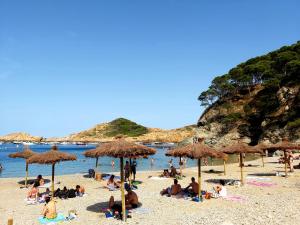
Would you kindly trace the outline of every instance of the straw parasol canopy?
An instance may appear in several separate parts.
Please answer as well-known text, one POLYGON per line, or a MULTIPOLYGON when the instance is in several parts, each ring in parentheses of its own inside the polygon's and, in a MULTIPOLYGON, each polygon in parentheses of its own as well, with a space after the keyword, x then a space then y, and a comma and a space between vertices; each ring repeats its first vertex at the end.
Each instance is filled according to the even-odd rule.
POLYGON ((104 156, 105 156, 103 152, 101 152, 101 148, 99 152, 99 146, 98 148, 90 150, 84 152, 83 155, 88 158, 96 158, 96 164, 95 166, 97 169, 98 165, 98 161, 99 157, 104 156))
MULTIPOLYGON (((25 147, 25 149, 23 151, 10 154, 9 155, 10 158, 20 158, 27 159, 36 154, 38 154, 34 152, 27 147, 25 147)), ((27 187, 28 177, 28 164, 26 161, 26 166, 25 171, 26 169, 25 183, 25 187, 27 187)))
POLYGON ((23 151, 10 154, 9 155, 10 158, 20 158, 27 159, 34 155, 34 154, 38 154, 34 152, 28 148, 25 148, 23 151))
POLYGON ((275 144, 267 145, 263 146, 263 149, 266 150, 280 150, 284 151, 289 150, 300 150, 300 144, 298 144, 291 142, 287 140, 284 140, 275 144))
POLYGON ((286 139, 283 139, 282 141, 275 144, 268 145, 262 146, 262 149, 267 150, 279 150, 284 152, 285 170, 285 175, 286 179, 288 177, 287 168, 287 160, 288 162, 287 155, 287 151, 290 150, 300 150, 300 144, 298 144, 291 142, 286 139))
POLYGON ((102 154, 110 157, 119 158, 146 158, 150 155, 156 154, 156 150, 152 148, 142 145, 137 144, 130 142, 128 142, 123 139, 117 139, 117 140, 101 145, 98 149, 98 154, 102 154))
POLYGON ((227 154, 231 154, 248 153, 258 153, 263 154, 263 151, 261 149, 252 147, 246 144, 242 143, 239 142, 239 143, 234 144, 226 147, 222 149, 222 153, 223 152, 227 154))
POLYGON ((198 179, 199 189, 198 191, 199 199, 201 199, 201 161, 203 157, 222 158, 223 160, 227 160, 227 156, 225 153, 217 151, 202 143, 195 143, 183 147, 179 147, 174 149, 169 150, 166 154, 166 156, 179 157, 187 157, 193 159, 198 159, 198 179))
POLYGON ((244 167, 243 162, 243 153, 256 153, 263 154, 263 150, 260 150, 262 149, 252 147, 244 143, 238 142, 238 143, 228 146, 222 149, 222 153, 223 152, 227 154, 239 154, 240 158, 240 162, 241 178, 241 182, 243 186, 244 184, 243 167, 244 167))
POLYGON ((124 182, 124 158, 146 158, 150 155, 156 154, 156 150, 152 148, 146 146, 128 142, 121 138, 118 139, 111 142, 100 145, 97 149, 94 150, 93 154, 101 156, 105 156, 117 158, 120 158, 120 165, 121 187, 122 209, 122 218, 124 222, 126 219, 126 215, 125 211, 126 211, 125 203, 124 182))
POLYGON ((57 146, 53 146, 50 151, 43 153, 39 153, 41 154, 34 155, 28 159, 27 158, 27 163, 30 164, 36 163, 37 164, 51 164, 52 166, 52 197, 54 197, 54 180, 55 164, 62 161, 73 161, 77 159, 78 158, 74 155, 62 152, 58 150, 57 146))

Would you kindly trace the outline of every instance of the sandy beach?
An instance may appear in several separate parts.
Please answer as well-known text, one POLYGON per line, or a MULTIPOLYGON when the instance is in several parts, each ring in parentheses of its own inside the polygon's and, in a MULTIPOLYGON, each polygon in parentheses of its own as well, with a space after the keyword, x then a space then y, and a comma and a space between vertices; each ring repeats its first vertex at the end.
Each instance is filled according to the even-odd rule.
MULTIPOLYGON (((158 176, 160 172, 154 171, 138 172, 137 179, 143 182, 136 191, 142 204, 140 209, 131 213, 132 217, 127 220, 127 224, 168 224, 172 225, 187 224, 222 224, 226 225, 233 224, 275 224, 294 225, 299 224, 300 192, 300 171, 297 169, 287 178, 275 176, 276 171, 283 172, 284 165, 276 163, 278 158, 267 158, 264 169, 261 165, 261 159, 245 163, 246 165, 251 164, 251 167, 245 167, 245 172, 251 178, 246 180, 253 183, 241 187, 227 186, 228 195, 238 197, 239 201, 220 199, 205 200, 201 203, 194 202, 190 200, 162 197, 159 193, 161 189, 172 185, 172 179, 150 179, 149 176, 158 176), (261 187, 252 184, 256 182, 263 183, 269 184, 261 187)), ((103 208, 106 208, 109 197, 113 195, 116 200, 120 200, 120 191, 112 192, 104 188, 106 181, 99 182, 92 179, 86 178, 81 174, 57 176, 56 181, 61 183, 55 188, 66 186, 69 188, 73 187, 77 184, 83 185, 88 193, 85 197, 66 200, 57 199, 57 210, 67 215, 69 210, 76 210, 79 217, 71 222, 65 222, 61 224, 83 224, 87 225, 102 224, 123 224, 123 222, 113 219, 107 219, 104 214, 99 211, 103 208)), ((43 205, 26 205, 24 200, 27 192, 27 189, 20 189, 18 182, 22 178, 4 178, 0 180, 0 224, 7 224, 8 217, 13 217, 15 225, 32 225, 39 224, 38 219, 40 215, 43 205)), ((206 182, 207 180, 225 178, 239 179, 240 171, 237 164, 232 164, 227 166, 227 175, 212 173, 208 173, 208 170, 223 171, 223 166, 209 166, 203 167, 203 190, 211 190, 214 184, 206 182)), ((197 168, 189 168, 184 170, 185 179, 179 181, 182 187, 187 186, 192 176, 197 177, 197 168)), ((294 161, 294 165, 299 164, 299 161, 294 161)))

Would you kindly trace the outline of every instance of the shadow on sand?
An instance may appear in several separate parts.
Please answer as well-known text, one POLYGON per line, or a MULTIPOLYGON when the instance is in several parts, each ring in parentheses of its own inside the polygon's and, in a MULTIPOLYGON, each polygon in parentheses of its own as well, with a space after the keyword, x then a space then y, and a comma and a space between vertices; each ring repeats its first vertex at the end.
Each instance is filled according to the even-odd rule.
POLYGON ((252 174, 247 174, 250 176, 276 176, 276 173, 250 173, 252 174))
POLYGON ((209 170, 207 171, 203 171, 204 173, 211 174, 222 174, 225 172, 223 171, 209 170))
MULTIPOLYGON (((87 211, 98 213, 104 213, 104 211, 108 208, 109 204, 108 200, 107 202, 96 203, 96 204, 89 206, 85 209, 87 209, 87 211)), ((120 201, 116 201, 115 204, 117 204, 121 205, 121 202, 120 201)), ((138 208, 142 207, 142 205, 140 202, 138 205, 138 208)))
MULTIPOLYGON (((35 179, 28 179, 27 183, 28 181, 28 184, 32 184, 37 180, 35 179)), ((18 181, 18 184, 23 185, 25 185, 25 180, 20 180, 22 181, 18 181)), ((45 184, 50 183, 50 180, 48 179, 44 179, 45 183, 45 184)))
POLYGON ((239 181, 238 179, 208 179, 204 181, 208 182, 206 183, 218 184, 222 183, 220 182, 223 181, 226 183, 224 184, 232 182, 239 181))

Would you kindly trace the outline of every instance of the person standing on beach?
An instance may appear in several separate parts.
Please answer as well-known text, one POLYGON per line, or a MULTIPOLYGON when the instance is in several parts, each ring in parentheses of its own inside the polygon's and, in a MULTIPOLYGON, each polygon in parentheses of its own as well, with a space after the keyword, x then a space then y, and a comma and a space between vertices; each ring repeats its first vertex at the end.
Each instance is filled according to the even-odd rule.
POLYGON ((115 164, 114 160, 112 160, 111 163, 112 168, 114 171, 115 164))
POLYGON ((130 166, 128 161, 127 160, 124 168, 125 172, 125 182, 128 181, 129 181, 130 173, 130 166))
POLYGON ((294 157, 291 151, 288 151, 287 154, 287 162, 290 169, 290 172, 294 172, 294 170, 293 161, 294 157))
POLYGON ((170 159, 169 163, 169 167, 170 169, 173 165, 173 159, 170 159))
POLYGON ((133 179, 135 182, 136 172, 137 163, 135 159, 134 160, 131 166, 131 172, 133 175, 133 179))
POLYGON ((154 165, 154 160, 155 159, 151 158, 150 163, 151 169, 154 165))

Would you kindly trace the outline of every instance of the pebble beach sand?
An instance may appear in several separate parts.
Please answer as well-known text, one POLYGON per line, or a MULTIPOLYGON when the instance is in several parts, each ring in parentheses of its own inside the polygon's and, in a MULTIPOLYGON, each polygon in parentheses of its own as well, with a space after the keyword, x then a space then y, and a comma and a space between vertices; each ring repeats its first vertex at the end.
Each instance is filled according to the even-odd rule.
MULTIPOLYGON (((164 224, 176 225, 182 224, 233 225, 268 224, 295 225, 300 224, 300 170, 298 169, 288 178, 280 177, 275 175, 278 171, 283 173, 284 165, 276 163, 278 158, 267 158, 265 167, 261 167, 261 159, 245 163, 247 165, 251 163, 252 167, 245 167, 245 177, 250 175, 249 183, 242 187, 227 186, 228 195, 238 197, 238 200, 212 199, 199 203, 188 200, 160 196, 159 192, 173 183, 172 179, 150 179, 149 176, 159 176, 159 171, 138 172, 137 179, 143 182, 136 191, 142 204, 140 209, 131 213, 132 217, 127 220, 127 224, 164 224), (256 186, 259 182, 268 185, 256 186)), ((104 188, 106 183, 83 177, 82 173, 55 177, 61 183, 55 188, 66 186, 70 188, 78 184, 83 185, 88 193, 85 197, 66 200, 57 200, 57 210, 67 215, 69 210, 77 210, 78 218, 70 222, 65 222, 61 224, 84 225, 109 224, 126 224, 118 220, 106 218, 100 210, 107 207, 107 203, 111 195, 120 201, 120 191, 112 192, 104 188)), ((14 225, 32 225, 39 224, 38 219, 43 205, 27 205, 24 201, 27 191, 26 189, 20 189, 18 182, 21 178, 2 178, 0 182, 0 225, 6 225, 9 217, 13 217, 14 225)), ((237 164, 227 165, 227 175, 225 176, 221 173, 209 173, 209 170, 223 171, 223 166, 210 166, 202 167, 203 190, 211 190, 214 184, 205 181, 209 179, 219 179, 224 178, 239 179, 240 171, 237 164)), ((189 168, 183 170, 185 178, 179 181, 182 187, 187 186, 192 176, 197 177, 197 168, 189 168)), ((298 160, 294 164, 299 164, 298 160)))

